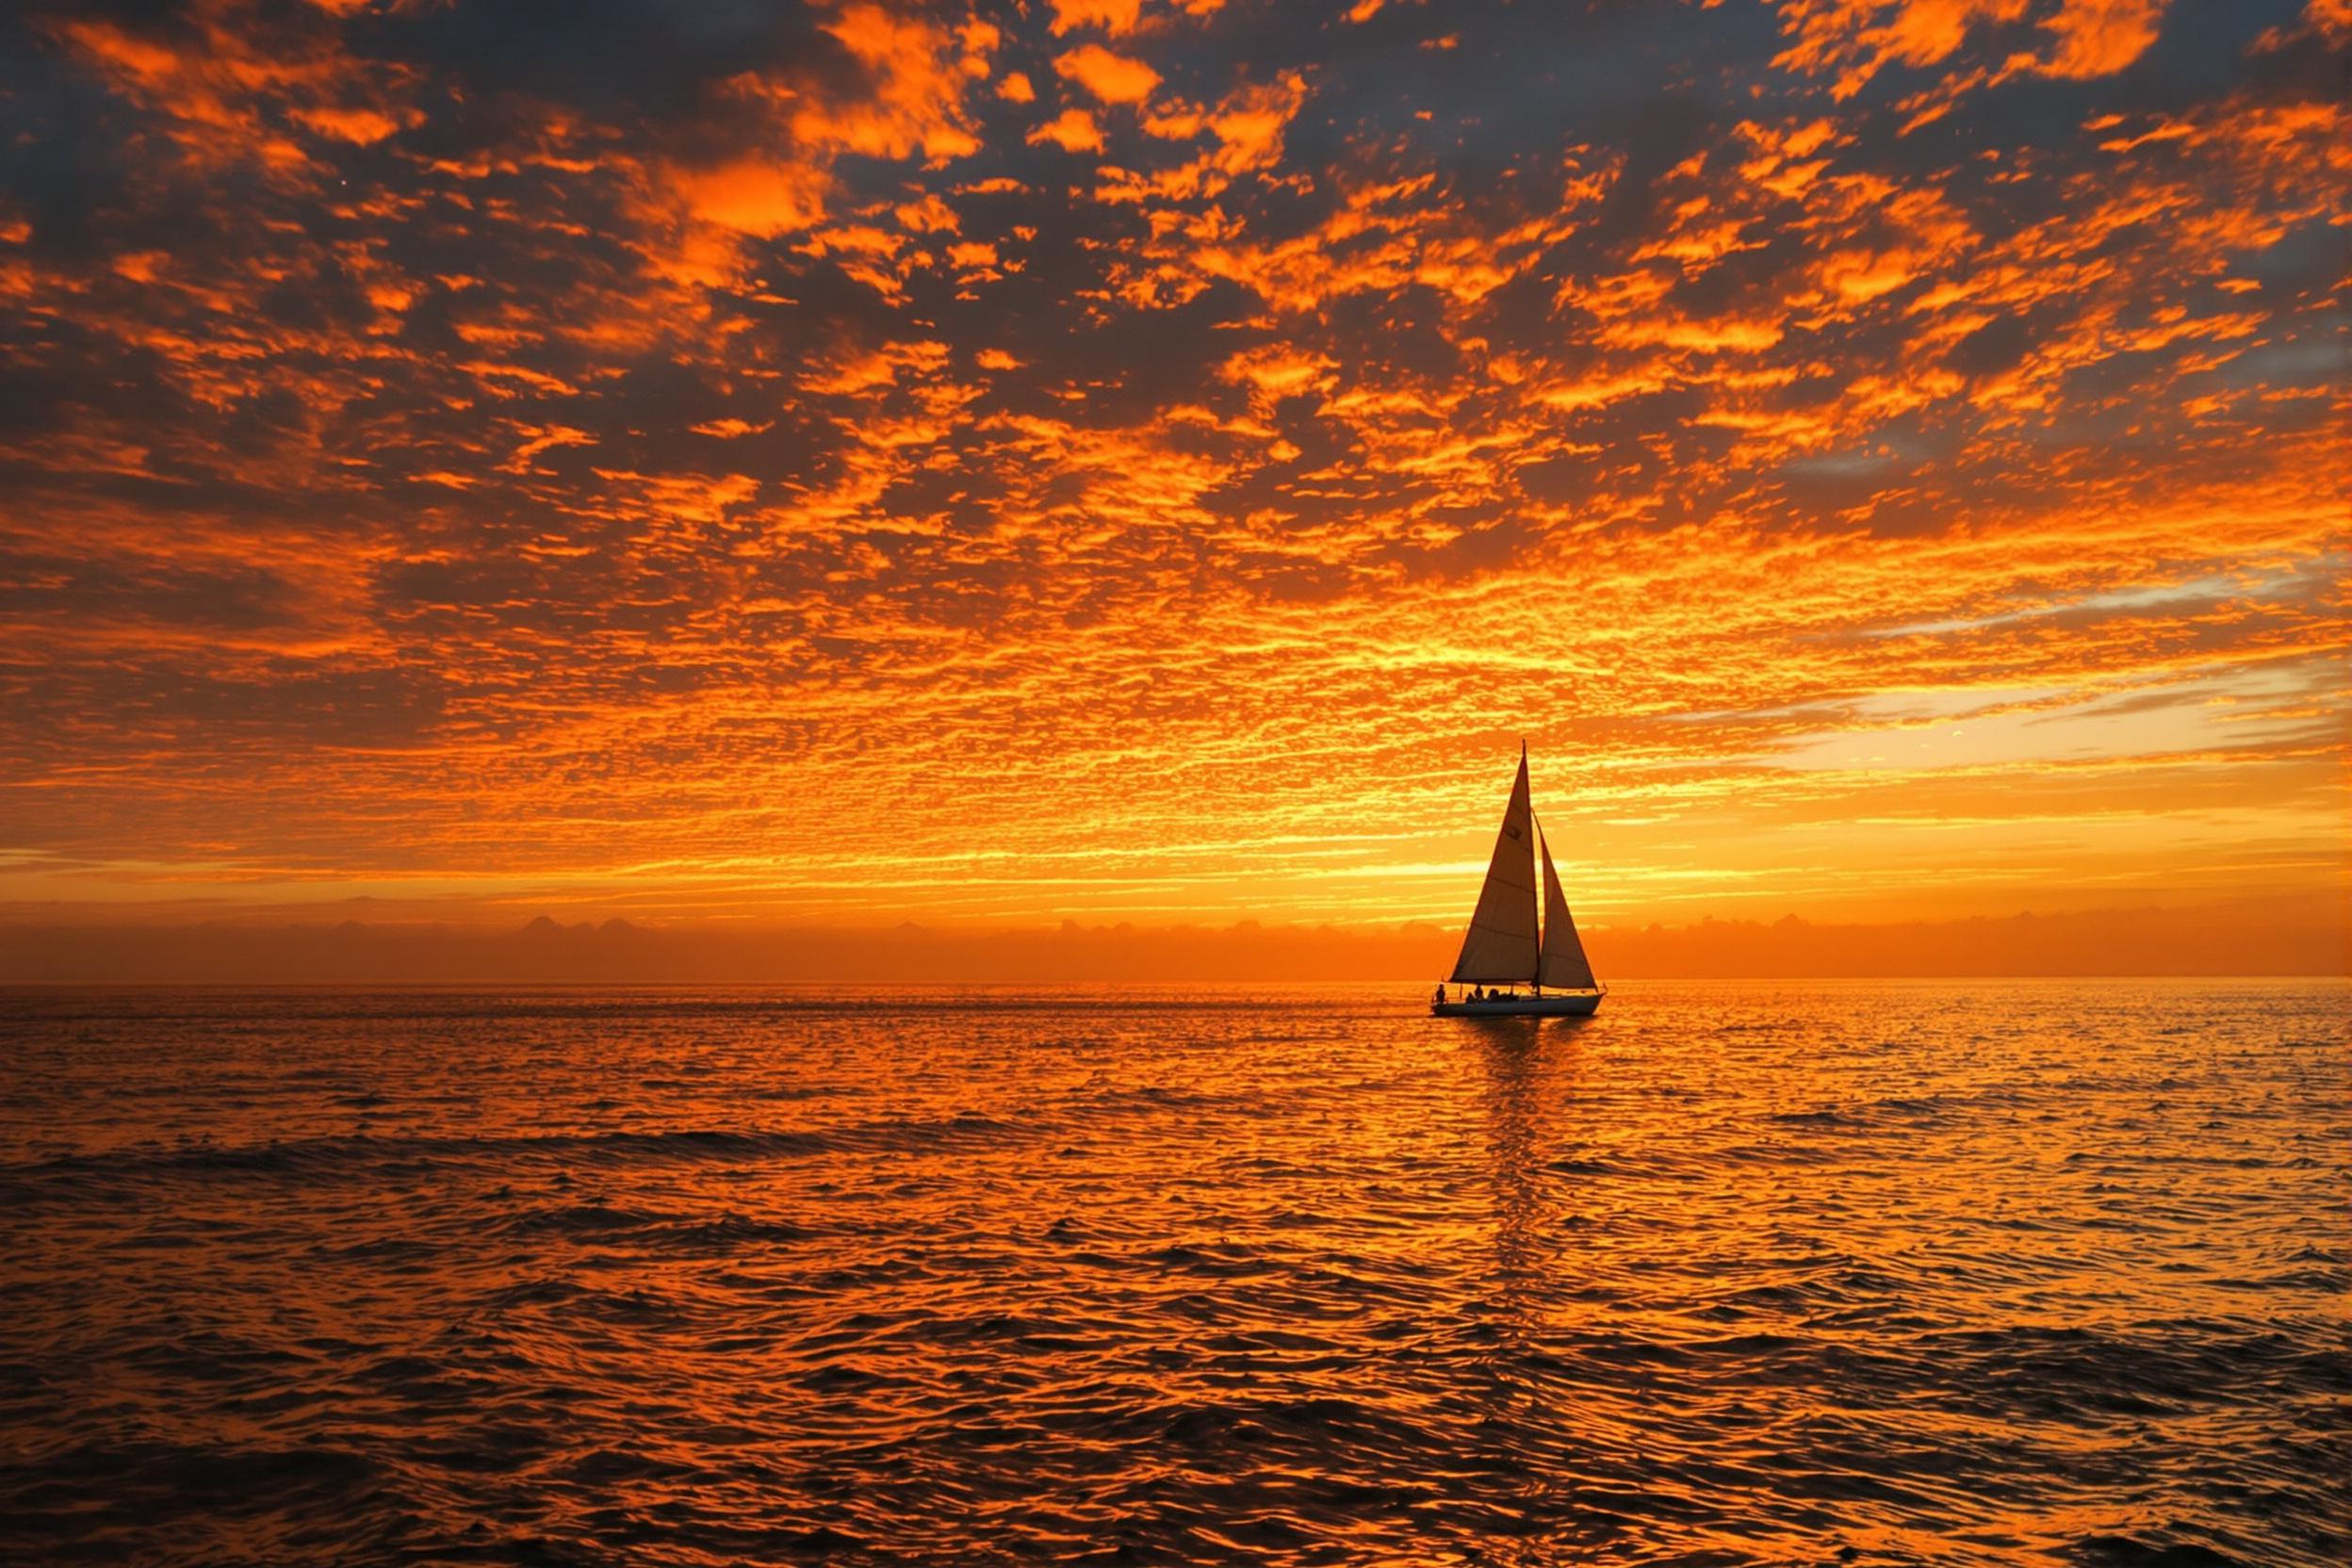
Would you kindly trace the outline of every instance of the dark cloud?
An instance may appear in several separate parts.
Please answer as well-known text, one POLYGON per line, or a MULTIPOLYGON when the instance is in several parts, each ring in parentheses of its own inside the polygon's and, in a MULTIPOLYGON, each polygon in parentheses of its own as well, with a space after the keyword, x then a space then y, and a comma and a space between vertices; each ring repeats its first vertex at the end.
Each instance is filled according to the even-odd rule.
MULTIPOLYGON (((1879 57, 1897 3, 1849 10, 1624 4, 1337 7, 1231 4, 1201 17, 1149 3, 1135 30, 1052 33, 1043 11, 841 4, 361 6, 189 3, 38 8, 0 23, 0 666, 17 714, 0 765, 44 789, 20 818, 27 844, 106 852, 108 813, 158 852, 368 862, 382 798, 412 806, 401 864, 470 864, 491 817, 507 853, 549 865, 619 856, 602 824, 628 820, 680 863, 825 851, 824 822, 882 822, 890 791, 945 792, 1039 866, 1100 832, 1104 774, 1159 768, 1151 812, 1199 839, 1266 793, 1233 759, 1345 753, 1395 760, 1509 711, 1551 713, 1560 667, 1625 755, 1707 809, 1707 766, 1756 743, 1752 729, 1658 728, 1661 711, 1815 703, 1853 713, 1879 687, 2163 678, 2182 660, 2278 659, 2323 638, 2314 606, 2132 611, 2137 648, 2097 615, 1889 653, 1882 630, 2322 548, 2345 162, 2341 44, 2292 6, 2034 7, 2012 26, 1978 20, 1914 57, 1879 57), (1063 64, 1086 43, 1157 78, 1139 102, 1103 101, 1063 64)), ((1386 762, 1347 783, 1349 815, 1376 817, 1386 762)))

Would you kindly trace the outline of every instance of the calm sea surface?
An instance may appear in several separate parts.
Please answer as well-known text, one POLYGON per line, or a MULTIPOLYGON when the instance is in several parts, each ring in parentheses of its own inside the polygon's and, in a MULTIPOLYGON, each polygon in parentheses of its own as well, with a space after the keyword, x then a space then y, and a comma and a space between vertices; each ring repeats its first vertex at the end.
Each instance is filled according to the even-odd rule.
POLYGON ((2352 1547, 2351 1074, 2343 985, 2115 983, 1624 985, 1590 1022, 1430 1021, 1418 988, 1013 992, 0 992, 0 1559, 47 1562, 1822 1562, 2342 1563, 2352 1547))

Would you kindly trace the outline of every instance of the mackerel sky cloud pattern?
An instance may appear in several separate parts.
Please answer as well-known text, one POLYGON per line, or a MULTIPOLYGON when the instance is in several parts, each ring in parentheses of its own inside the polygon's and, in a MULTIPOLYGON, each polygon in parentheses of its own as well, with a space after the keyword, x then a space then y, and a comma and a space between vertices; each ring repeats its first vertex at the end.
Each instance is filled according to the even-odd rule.
POLYGON ((1455 919, 1523 735, 1556 855, 1597 923, 1804 912, 1902 919, 2149 901, 2340 899, 2344 878, 2345 264, 2352 207, 2346 0, 1805 0, 1586 6, 1133 0, 1000 6, 101 2, 20 8, 0 25, 0 896, 12 909, 401 898, 416 908, 603 908, 645 916, 961 922, 1455 919))

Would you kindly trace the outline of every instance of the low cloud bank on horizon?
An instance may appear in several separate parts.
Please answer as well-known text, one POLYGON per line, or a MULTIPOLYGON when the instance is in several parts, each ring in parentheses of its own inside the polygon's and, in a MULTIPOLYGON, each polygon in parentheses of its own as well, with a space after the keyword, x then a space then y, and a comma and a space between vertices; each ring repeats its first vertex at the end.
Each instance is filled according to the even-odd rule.
MULTIPOLYGON (((1448 970, 1461 933, 1429 923, 1381 927, 1084 925, 1070 921, 1054 929, 936 930, 909 923, 888 928, 645 926, 622 919, 567 923, 542 915, 519 926, 193 921, 169 925, 0 925, 0 984, 654 984, 889 986, 913 984, 1355 980, 1430 983, 1448 970)), ((2352 974, 2352 934, 2341 907, 2322 902, 2270 900, 2191 908, 2143 907, 1868 925, 1819 924, 1795 918, 1587 931, 1586 943, 1605 979, 2001 976, 2337 976, 2352 974)))

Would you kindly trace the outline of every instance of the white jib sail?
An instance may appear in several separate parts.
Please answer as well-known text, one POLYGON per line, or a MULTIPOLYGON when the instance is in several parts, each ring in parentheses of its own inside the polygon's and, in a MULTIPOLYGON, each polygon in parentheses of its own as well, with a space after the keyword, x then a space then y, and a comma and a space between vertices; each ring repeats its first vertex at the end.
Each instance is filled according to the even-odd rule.
POLYGON ((1544 907, 1539 985, 1567 989, 1595 989, 1596 980, 1577 934, 1548 851, 1548 843, 1539 830, 1538 841, 1544 874, 1544 907))
POLYGON ((1536 977, 1538 963, 1537 903, 1533 871, 1532 826, 1527 760, 1524 752, 1488 871, 1451 981, 1467 983, 1504 982, 1527 983, 1536 977))

